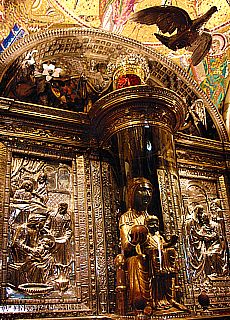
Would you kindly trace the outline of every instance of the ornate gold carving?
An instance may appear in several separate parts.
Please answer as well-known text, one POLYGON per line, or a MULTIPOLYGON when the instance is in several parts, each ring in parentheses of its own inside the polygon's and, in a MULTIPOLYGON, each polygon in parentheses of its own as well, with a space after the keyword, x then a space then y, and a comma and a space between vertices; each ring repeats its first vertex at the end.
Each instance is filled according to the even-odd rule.
POLYGON ((214 140, 202 138, 203 137, 196 137, 179 132, 175 134, 175 140, 177 145, 180 146, 186 145, 195 148, 199 150, 205 150, 209 151, 214 150, 219 154, 223 153, 224 149, 228 152, 229 149, 230 151, 230 146, 229 142, 222 142, 214 140))
MULTIPOLYGON (((67 262, 59 259, 55 288, 60 290, 65 303, 55 303, 47 293, 44 305, 30 298, 14 308, 16 312, 27 311, 32 313, 31 319, 37 311, 45 312, 46 316, 67 315, 85 317, 96 313, 99 308, 104 313, 108 312, 107 306, 110 302, 111 311, 114 306, 114 275, 113 256, 118 250, 118 239, 115 221, 119 212, 115 204, 117 200, 114 194, 118 188, 112 177, 107 163, 99 164, 99 159, 89 160, 88 149, 97 145, 95 130, 95 124, 102 140, 109 139, 110 135, 129 126, 161 125, 162 131, 166 130, 171 133, 178 128, 176 124, 184 121, 184 102, 178 96, 187 98, 187 104, 191 104, 198 98, 202 98, 208 110, 213 110, 204 95, 198 92, 192 81, 170 62, 136 42, 92 30, 64 31, 58 30, 30 37, 31 43, 24 39, 21 44, 15 44, 14 53, 11 48, 0 57, 3 77, 2 86, 7 90, 13 82, 14 73, 19 75, 22 62, 28 52, 35 48, 43 48, 36 56, 43 61, 63 54, 63 62, 70 62, 75 54, 72 74, 92 67, 93 59, 97 62, 114 62, 119 54, 141 53, 150 63, 151 75, 150 80, 155 77, 160 85, 176 91, 178 95, 162 88, 136 87, 114 92, 98 101, 102 104, 97 111, 93 110, 90 114, 97 123, 91 123, 87 114, 71 112, 18 102, 3 97, 0 102, 0 111, 3 118, 1 125, 2 140, 4 139, 13 151, 25 154, 14 158, 21 159, 35 155, 40 156, 40 164, 46 166, 50 165, 50 172, 55 172, 51 158, 60 163, 64 160, 72 160, 79 151, 85 155, 78 155, 73 162, 74 173, 69 174, 74 180, 74 189, 61 193, 53 187, 52 196, 45 205, 51 207, 61 202, 69 202, 68 194, 71 194, 71 216, 74 211, 74 223, 71 227, 74 238, 70 238, 71 244, 75 243, 74 258, 75 264, 70 265, 74 273, 69 273, 67 262), (146 103, 149 99, 156 102, 148 104, 146 111, 146 103), (95 252, 99 263, 97 268, 95 261, 95 252), (111 108, 112 112, 108 111, 106 107, 111 108), (156 99, 160 95, 160 102, 156 99), (74 284, 73 277, 77 280, 74 284), (113 110, 110 101, 114 106, 113 110)), ((230 151, 229 144, 215 141, 178 134, 177 143, 181 178, 182 182, 197 179, 213 198, 208 203, 210 210, 217 203, 216 209, 217 215, 213 214, 222 229, 222 221, 229 221, 227 201, 226 183, 223 176, 225 160, 223 156, 230 151), (216 153, 205 160, 205 155, 211 152, 216 153), (189 160, 186 154, 187 150, 191 150, 189 160)), ((185 215, 181 214, 178 183, 176 173, 169 170, 159 173, 159 184, 163 199, 162 203, 167 235, 174 229, 178 231, 185 226, 184 221, 185 215)), ((8 237, 7 223, 13 221, 13 216, 8 214, 9 193, 7 181, 10 172, 3 172, 6 185, 4 219, 1 226, 3 233, 2 244, 4 248, 2 269, 4 293, 7 273, 16 276, 17 270, 8 258, 6 252, 8 237), (7 270, 7 258, 9 263, 7 270)), ((228 301, 219 301, 223 294, 229 299, 229 281, 227 277, 214 277, 209 275, 208 282, 209 293, 214 304, 227 306, 228 301)), ((194 303, 192 286, 187 282, 182 252, 183 248, 187 248, 181 238, 187 233, 183 228, 178 246, 179 262, 183 269, 178 275, 184 280, 187 297, 186 302, 194 303)), ((30 201, 30 191, 25 192, 25 185, 15 182, 12 175, 11 181, 16 195, 15 199, 11 198, 12 209, 16 201, 30 201)), ((37 249, 49 261, 49 250, 53 250, 53 237, 49 237, 48 253, 43 251, 44 243, 39 244, 37 249)), ((33 191, 45 199, 47 194, 36 188, 37 178, 36 176, 33 191)), ((9 289, 7 303, 17 304, 19 299, 13 298, 9 289)), ((226 140, 225 132, 220 121, 218 129, 222 138, 226 140)), ((7 169, 11 166, 10 153, 6 153, 8 157, 7 169)), ((46 275, 41 271, 40 280, 45 282, 46 275)), ((213 118, 218 122, 218 114, 211 111, 213 118)), ((195 291, 199 288, 200 282, 194 284, 195 291)), ((61 184, 66 185, 64 172, 61 184)), ((228 227, 226 223, 226 236, 229 236, 228 227)), ((60 169, 72 168, 69 164, 60 169)), ((11 307, 7 306, 5 310, 9 311, 11 307)), ((23 214, 27 215, 26 208, 23 214)), ((56 258, 52 253, 51 258, 56 258)), ((27 171, 29 166, 25 165, 27 171)))
POLYGON ((96 257, 95 258, 97 262, 97 270, 96 268, 97 276, 98 291, 100 307, 100 312, 104 313, 108 312, 107 308, 108 304, 107 296, 108 288, 107 264, 106 257, 106 249, 105 234, 104 225, 105 225, 103 208, 102 193, 101 176, 100 163, 97 161, 91 160, 91 166, 92 188, 92 199, 94 206, 94 212, 95 244, 95 253, 96 257))
POLYGON ((157 172, 159 187, 161 202, 163 219, 164 221, 165 233, 167 237, 171 235, 173 229, 174 231, 176 227, 172 225, 172 211, 171 213, 172 208, 170 208, 170 203, 172 203, 172 198, 171 187, 169 183, 168 177, 169 173, 165 170, 161 169, 158 169, 157 172))
POLYGON ((94 122, 100 138, 102 142, 105 141, 115 133, 125 128, 133 126, 158 125, 165 127, 166 130, 171 131, 176 131, 184 120, 185 112, 185 106, 183 101, 180 97, 168 90, 161 88, 152 88, 148 86, 134 86, 115 91, 98 100, 94 106, 90 111, 90 117, 94 122))
POLYGON ((9 296, 10 299, 15 295, 18 289, 29 295, 44 295, 50 293, 55 297, 55 291, 60 290, 60 291, 71 290, 72 284, 69 277, 74 275, 74 271, 70 266, 74 263, 72 237, 72 219, 70 214, 72 193, 71 169, 68 165, 47 163, 44 161, 30 158, 14 157, 12 162, 11 181, 11 194, 9 224, 9 246, 11 251, 8 262, 8 280, 10 284, 14 289, 9 296))
POLYGON ((108 280, 108 293, 109 313, 115 313, 115 286, 114 279, 115 271, 114 260, 119 250, 118 218, 119 214, 119 203, 118 205, 119 197, 119 190, 112 173, 112 169, 110 165, 104 161, 102 161, 101 166, 102 176, 103 196, 104 220, 106 233, 105 234, 106 254, 106 258, 108 269, 107 268, 108 280))
MULTIPOLYGON (((64 112, 67 116, 63 117, 62 111, 58 112, 53 118, 46 113, 47 108, 38 106, 42 113, 38 114, 37 106, 30 106, 27 118, 25 119, 22 115, 21 109, 17 103, 15 105, 10 103, 12 108, 10 112, 6 114, 5 110, 1 118, 0 125, 0 130, 2 137, 12 149, 17 150, 15 151, 21 150, 24 152, 40 156, 51 155, 68 159, 72 159, 76 150, 79 148, 88 148, 91 133, 89 120, 86 115, 81 115, 74 113, 71 121, 69 117, 71 112, 64 112), (37 117, 33 118, 36 113, 37 117)), ((91 146, 96 142, 91 138, 91 146)))
POLYGON ((35 127, 35 124, 30 123, 23 123, 16 120, 11 119, 7 118, 9 119, 4 119, 4 122, 0 123, 0 130, 4 131, 9 135, 15 134, 15 135, 26 138, 37 138, 46 140, 44 141, 51 140, 60 142, 63 141, 63 143, 70 142, 75 144, 76 143, 82 143, 82 137, 74 132, 73 132, 72 136, 67 130, 64 130, 63 131, 64 127, 60 128, 48 126, 46 126, 46 129, 43 129, 41 125, 35 127))
POLYGON ((133 75, 135 75, 135 80, 139 79, 140 83, 138 84, 145 84, 150 75, 150 73, 148 63, 146 59, 139 54, 129 54, 131 55, 121 56, 117 58, 116 63, 110 63, 108 66, 108 71, 112 73, 113 79, 113 83, 114 89, 115 89, 119 88, 118 81, 122 79, 123 77, 127 77, 133 75))
MULTIPOLYGON (((3 216, 3 208, 2 206, 4 202, 5 190, 6 176, 7 158, 7 147, 2 143, 0 143, 0 178, 1 182, 0 193, 0 202, 1 206, 0 213, 0 217, 2 220, 3 216)), ((2 241, 1 242, 2 244, 2 241)))
POLYGON ((33 296, 37 296, 35 297, 42 296, 43 296, 47 294, 54 289, 53 288, 51 285, 44 284, 42 283, 33 283, 31 284, 27 283, 25 284, 19 285, 19 289, 28 295, 33 296))
MULTIPOLYGON (((219 185, 218 174, 214 175, 208 171, 204 176, 204 172, 196 171, 188 169, 185 175, 180 177, 181 190, 184 203, 185 213, 182 217, 184 233, 184 243, 186 250, 186 260, 188 281, 188 295, 192 296, 195 292, 195 297, 198 296, 199 290, 204 289, 208 293, 211 298, 212 303, 219 307, 218 297, 219 289, 222 283, 230 283, 228 275, 228 257, 226 251, 226 228, 225 224, 229 217, 229 213, 224 204, 226 194, 220 192, 219 185), (193 286, 194 293, 190 290, 193 286)), ((223 192, 226 190, 223 181, 221 181, 223 192)), ((222 304, 228 306, 228 297, 227 301, 222 304)), ((225 295, 230 293, 225 290, 225 295)))
POLYGON ((213 155, 211 158, 210 154, 206 154, 199 152, 195 152, 191 150, 177 150, 176 152, 178 160, 178 164, 179 163, 193 164, 197 166, 207 167, 209 166, 216 169, 220 170, 225 168, 225 164, 224 160, 214 159, 213 155))
POLYGON ((228 201, 228 196, 227 191, 228 187, 227 182, 225 176, 222 175, 218 177, 218 191, 220 195, 220 199, 217 199, 214 207, 215 208, 217 209, 217 213, 222 215, 224 220, 223 223, 224 230, 226 234, 227 241, 230 242, 230 209, 228 201), (221 210, 221 206, 222 205, 222 213, 221 210), (222 203, 220 201, 221 198, 222 202, 222 203))
POLYGON ((0 100, 0 108, 6 109, 11 112, 13 112, 8 115, 14 115, 14 117, 18 117, 23 114, 31 117, 31 121, 35 117, 38 119, 56 121, 54 120, 64 121, 67 123, 77 125, 85 125, 89 124, 89 120, 87 116, 83 114, 74 112, 68 111, 67 112, 63 110, 52 108, 48 108, 44 106, 16 101, 12 99, 9 99, 1 97, 0 100))
POLYGON ((9 162, 10 154, 6 146, 2 143, 0 143, 0 178, 1 182, 0 187, 0 231, 1 229, 0 236, 0 247, 1 251, 0 262, 1 266, 2 266, 0 274, 0 280, 1 284, 0 289, 0 296, 2 300, 5 296, 5 288, 1 285, 4 284, 6 280, 6 269, 7 259, 6 254, 4 255, 6 249, 7 243, 8 232, 7 231, 7 218, 9 207, 9 162))
POLYGON ((88 173, 89 163, 85 160, 84 156, 77 156, 75 170, 76 170, 75 181, 75 203, 76 207, 75 216, 76 221, 75 228, 75 240, 77 248, 76 253, 76 281, 77 289, 79 293, 79 297, 83 303, 91 304, 94 311, 96 307, 96 274, 94 262, 94 244, 93 237, 92 214, 92 210, 90 188, 90 178, 88 173))

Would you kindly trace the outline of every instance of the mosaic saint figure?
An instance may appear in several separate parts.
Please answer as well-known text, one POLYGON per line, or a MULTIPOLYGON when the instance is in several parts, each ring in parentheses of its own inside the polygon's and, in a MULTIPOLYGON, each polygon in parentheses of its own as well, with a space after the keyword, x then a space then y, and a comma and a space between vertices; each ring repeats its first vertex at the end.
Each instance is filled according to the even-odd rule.
POLYGON ((203 65, 205 73, 205 79, 199 84, 204 91, 210 98, 218 110, 222 113, 223 103, 226 94, 227 88, 228 64, 228 60, 225 51, 226 44, 222 42, 226 41, 225 40, 223 35, 213 34, 212 50, 206 57, 203 61, 203 65))
POLYGON ((106 30, 118 33, 121 33, 123 29, 125 24, 129 18, 129 17, 134 11, 135 4, 136 4, 142 0, 124 0, 126 1, 118 0, 107 1, 105 0, 100 0, 99 9, 99 14, 102 28, 106 30))

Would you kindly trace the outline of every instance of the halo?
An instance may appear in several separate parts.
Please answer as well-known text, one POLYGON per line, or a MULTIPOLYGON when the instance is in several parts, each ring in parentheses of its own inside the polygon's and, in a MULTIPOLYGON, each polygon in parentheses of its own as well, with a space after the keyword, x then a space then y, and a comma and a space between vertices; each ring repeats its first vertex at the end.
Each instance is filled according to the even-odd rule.
POLYGON ((227 39, 225 35, 218 33, 214 33, 213 32, 212 37, 213 42, 214 40, 218 40, 220 44, 220 50, 223 51, 226 49, 227 45, 227 39))

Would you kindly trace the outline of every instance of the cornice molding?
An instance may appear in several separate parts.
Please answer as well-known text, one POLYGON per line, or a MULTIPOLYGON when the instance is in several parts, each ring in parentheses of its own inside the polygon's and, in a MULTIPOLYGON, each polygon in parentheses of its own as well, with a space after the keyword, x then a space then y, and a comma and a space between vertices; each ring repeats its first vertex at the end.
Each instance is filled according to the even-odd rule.
POLYGON ((214 151, 219 154, 229 154, 230 156, 230 143, 228 142, 218 141, 200 137, 197 137, 185 134, 178 132, 175 136, 175 143, 179 148, 184 146, 188 147, 192 149, 199 149, 203 151, 211 152, 214 151))
POLYGON ((126 128, 137 126, 156 126, 161 127, 165 130, 174 133, 178 130, 184 121, 186 113, 186 105, 182 98, 180 97, 172 91, 164 88, 143 85, 137 86, 129 87, 114 91, 108 94, 97 101, 89 112, 89 116, 98 135, 99 143, 103 143, 109 139, 114 134, 126 128))

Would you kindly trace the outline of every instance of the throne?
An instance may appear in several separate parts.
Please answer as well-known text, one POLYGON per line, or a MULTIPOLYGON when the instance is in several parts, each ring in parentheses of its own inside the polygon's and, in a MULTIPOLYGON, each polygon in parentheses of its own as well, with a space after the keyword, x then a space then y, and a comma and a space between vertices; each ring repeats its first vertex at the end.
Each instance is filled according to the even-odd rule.
MULTIPOLYGON (((135 313, 143 312, 147 314, 151 314, 154 311, 165 313, 172 307, 176 308, 182 311, 189 311, 185 306, 179 303, 181 296, 180 288, 178 285, 178 274, 175 261, 176 261, 176 250, 171 246, 172 242, 177 240, 175 238, 169 242, 165 242, 165 246, 159 255, 158 249, 150 250, 147 254, 148 247, 144 253, 139 251, 137 256, 146 261, 146 271, 148 272, 149 288, 150 293, 148 296, 150 301, 146 301, 139 297, 135 303, 135 307, 130 308, 130 303, 126 303, 129 301, 130 291, 132 287, 129 283, 129 278, 128 274, 127 261, 129 257, 126 258, 124 254, 118 254, 115 259, 116 275, 116 313, 120 315, 125 315, 130 312, 135 313)), ((141 250, 141 246, 135 250, 137 250, 141 250)))

